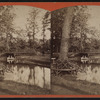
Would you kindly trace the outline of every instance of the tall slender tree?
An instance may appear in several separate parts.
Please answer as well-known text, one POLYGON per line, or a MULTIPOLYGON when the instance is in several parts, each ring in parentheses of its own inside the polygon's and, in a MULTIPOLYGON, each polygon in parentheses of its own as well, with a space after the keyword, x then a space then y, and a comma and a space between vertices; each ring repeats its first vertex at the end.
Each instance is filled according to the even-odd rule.
POLYGON ((45 40, 45 36, 46 38, 45 32, 47 29, 47 28, 50 29, 50 27, 48 28, 48 27, 50 24, 50 20, 49 15, 50 17, 50 13, 51 12, 47 11, 44 16, 43 19, 42 23, 43 25, 42 35, 43 37, 43 47, 42 45, 43 53, 44 55, 44 46, 46 41, 45 40))
POLYGON ((33 46, 34 48, 34 44, 35 38, 36 30, 38 30, 38 26, 36 20, 37 16, 39 12, 40 11, 36 8, 33 8, 31 12, 29 13, 30 17, 31 18, 28 18, 29 25, 28 23, 29 27, 28 25, 29 31, 30 32, 32 33, 33 41, 33 46))

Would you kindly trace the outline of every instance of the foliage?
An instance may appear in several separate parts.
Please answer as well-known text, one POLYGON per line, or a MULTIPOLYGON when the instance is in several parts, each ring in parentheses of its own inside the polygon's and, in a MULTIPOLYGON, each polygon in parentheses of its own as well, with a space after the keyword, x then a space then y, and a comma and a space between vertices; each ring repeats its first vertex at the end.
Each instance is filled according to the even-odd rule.
MULTIPOLYGON (((36 20, 37 16, 39 12, 39 11, 36 7, 36 10, 34 7, 30 13, 29 12, 30 18, 27 19, 28 23, 29 22, 27 27, 26 25, 27 31, 27 35, 29 38, 29 42, 31 45, 31 38, 30 40, 31 36, 34 43, 34 40, 35 36, 37 30, 38 32, 38 26, 36 20)), ((34 44, 33 43, 33 45, 34 45, 34 44)))
MULTIPOLYGON (((5 44, 6 41, 6 48, 5 47, 2 47, 2 45, 0 45, 1 46, 1 48, 4 48, 4 51, 5 51, 5 49, 7 50, 7 49, 9 49, 8 44, 10 38, 11 39, 12 38, 12 33, 14 29, 13 27, 13 23, 12 23, 15 16, 16 15, 10 12, 11 9, 13 9, 13 6, 2 6, 0 7, 0 36, 1 36, 1 38, 3 38, 3 39, 6 38, 6 40, 5 39, 3 44, 5 44)), ((5 46, 5 45, 4 46, 5 46)))
MULTIPOLYGON (((74 8, 74 12, 71 28, 69 43, 69 52, 88 52, 92 50, 90 49, 95 50, 98 48, 99 48, 99 40, 96 38, 99 37, 99 33, 98 35, 99 32, 94 28, 96 27, 89 27, 87 23, 88 19, 89 21, 90 15, 88 12, 88 7, 86 6, 75 6, 74 8), (95 39, 95 43, 94 41, 95 39), (92 37, 89 37, 90 36, 92 37)), ((60 43, 58 44, 59 43, 54 41, 61 41, 62 32, 62 28, 65 14, 65 10, 66 12, 67 8, 62 8, 64 9, 57 10, 52 12, 51 16, 52 16, 51 22, 52 34, 52 46, 54 45, 56 46, 51 48, 53 49, 58 48, 58 49, 60 53, 60 43)), ((55 51, 57 52, 57 50, 52 50, 55 51)))
POLYGON ((40 31, 42 32, 41 35, 43 32, 43 27, 44 29, 44 34, 47 29, 48 31, 48 25, 50 22, 50 17, 49 19, 50 14, 49 12, 45 12, 44 16, 41 17, 43 17, 42 20, 43 21, 41 30, 38 27, 37 19, 36 19, 38 15, 39 18, 39 14, 42 12, 39 12, 40 10, 36 8, 33 8, 32 11, 30 9, 29 16, 30 16, 27 20, 28 23, 26 25, 26 29, 18 28, 14 27, 13 23, 15 19, 16 15, 17 14, 13 12, 13 6, 0 6, 0 53, 3 52, 23 52, 32 53, 36 54, 38 52, 42 53, 42 49, 44 49, 46 53, 47 52, 49 48, 50 50, 50 44, 49 40, 46 40, 45 38, 44 48, 42 48, 42 43, 40 43, 40 39, 35 38, 36 33, 39 31, 40 31))
POLYGON ((42 36, 43 36, 43 46, 42 46, 42 50, 44 52, 50 50, 50 45, 48 44, 48 41, 46 41, 45 37, 47 36, 45 35, 46 33, 45 32, 46 32, 46 30, 49 30, 50 29, 50 18, 49 17, 50 17, 50 12, 48 11, 45 14, 43 18, 42 23, 43 24, 42 36), (49 46, 48 46, 49 45, 49 46))

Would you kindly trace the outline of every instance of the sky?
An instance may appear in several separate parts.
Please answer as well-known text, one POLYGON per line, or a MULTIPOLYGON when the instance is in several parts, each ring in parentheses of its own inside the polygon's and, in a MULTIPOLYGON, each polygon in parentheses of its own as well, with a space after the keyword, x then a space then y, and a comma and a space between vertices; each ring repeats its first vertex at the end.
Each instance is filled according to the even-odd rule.
POLYGON ((88 22, 90 26, 94 26, 96 29, 100 31, 100 6, 88 6, 89 11, 88 9, 88 11, 91 15, 88 22))
MULTIPOLYGON (((16 15, 13 22, 14 26, 16 29, 20 29, 20 28, 25 30, 26 28, 27 22, 27 18, 29 18, 29 12, 33 10, 32 9, 36 8, 34 7, 28 6, 12 6, 15 8, 11 11, 16 14, 16 15)), ((36 19, 37 22, 40 30, 37 34, 36 32, 36 38, 41 39, 42 39, 41 33, 42 29, 41 31, 42 27, 42 18, 46 11, 46 10, 38 8, 37 9, 41 10, 40 11, 36 19)), ((49 39, 50 37, 50 33, 51 35, 50 31, 47 30, 46 33, 46 39, 49 39)))

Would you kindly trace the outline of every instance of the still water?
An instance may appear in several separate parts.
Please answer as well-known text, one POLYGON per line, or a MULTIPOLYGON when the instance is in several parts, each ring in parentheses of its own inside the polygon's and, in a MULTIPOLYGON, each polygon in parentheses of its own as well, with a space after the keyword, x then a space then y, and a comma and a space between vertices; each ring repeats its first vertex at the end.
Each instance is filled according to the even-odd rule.
POLYGON ((100 84, 100 63, 91 63, 89 64, 80 64, 79 67, 77 74, 77 80, 85 80, 91 82, 100 84))
POLYGON ((17 82, 26 84, 31 85, 35 85, 41 87, 41 88, 50 89, 50 80, 51 82, 50 75, 50 68, 45 67, 43 66, 39 66, 31 64, 32 65, 26 64, 7 64, 1 63, 0 66, 4 71, 4 80, 9 80, 17 82))

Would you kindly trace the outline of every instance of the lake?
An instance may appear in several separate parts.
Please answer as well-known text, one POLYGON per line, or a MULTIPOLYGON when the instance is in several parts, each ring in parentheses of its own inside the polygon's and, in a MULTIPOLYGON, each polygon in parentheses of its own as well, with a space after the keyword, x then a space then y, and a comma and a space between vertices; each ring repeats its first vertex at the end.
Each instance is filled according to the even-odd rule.
POLYGON ((26 64, 22 63, 12 64, 1 63, 3 62, 0 63, 0 68, 4 70, 4 80, 8 80, 13 81, 20 83, 22 83, 30 85, 34 85, 38 86, 42 88, 49 89, 51 88, 51 84, 50 86, 51 81, 50 76, 51 78, 50 73, 50 68, 49 68, 45 66, 41 66, 34 64, 26 64))
POLYGON ((91 58, 89 62, 85 64, 84 62, 84 64, 82 63, 79 64, 78 62, 79 68, 77 72, 77 73, 76 77, 77 75, 77 80, 85 80, 91 82, 100 84, 100 56, 99 58, 97 57, 93 57, 93 59, 91 58))

